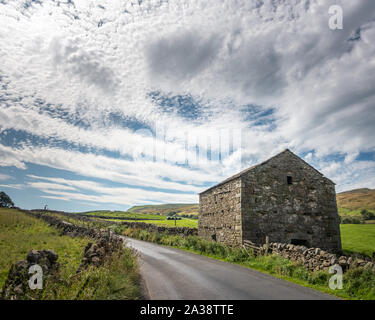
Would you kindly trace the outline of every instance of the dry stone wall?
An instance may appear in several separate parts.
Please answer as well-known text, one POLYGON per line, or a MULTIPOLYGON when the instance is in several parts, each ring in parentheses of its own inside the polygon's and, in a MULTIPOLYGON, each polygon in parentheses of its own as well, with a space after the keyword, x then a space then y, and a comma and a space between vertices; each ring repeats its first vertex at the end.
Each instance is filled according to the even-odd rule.
POLYGON ((67 235, 73 237, 82 236, 86 236, 91 238, 95 238, 97 239, 107 232, 106 230, 102 230, 88 227, 80 226, 64 221, 62 219, 52 216, 37 212, 33 212, 26 210, 21 211, 25 213, 31 215, 44 221, 48 223, 48 224, 57 228, 62 231, 62 235, 67 235))
MULTIPOLYGON (((268 253, 276 254, 288 259, 298 262, 308 269, 312 271, 327 270, 332 266, 337 264, 341 266, 345 272, 349 268, 354 267, 371 268, 375 273, 375 262, 371 258, 360 255, 340 255, 328 252, 319 248, 308 248, 303 246, 281 243, 270 243, 268 249, 268 253)), ((263 245, 262 249, 263 253, 267 250, 267 246, 263 245)))
POLYGON ((123 238, 115 235, 111 232, 106 232, 108 233, 103 234, 96 243, 88 243, 85 249, 81 264, 78 269, 77 272, 87 269, 90 265, 97 266, 103 265, 116 254, 120 254, 122 249, 124 245, 123 238))
POLYGON ((30 290, 28 282, 30 278, 29 269, 32 266, 36 264, 42 268, 44 280, 51 276, 56 275, 59 271, 60 264, 57 262, 58 256, 53 250, 30 250, 25 260, 21 260, 12 265, 9 271, 8 276, 1 291, 0 299, 9 300, 16 300, 27 299, 30 292, 30 290))

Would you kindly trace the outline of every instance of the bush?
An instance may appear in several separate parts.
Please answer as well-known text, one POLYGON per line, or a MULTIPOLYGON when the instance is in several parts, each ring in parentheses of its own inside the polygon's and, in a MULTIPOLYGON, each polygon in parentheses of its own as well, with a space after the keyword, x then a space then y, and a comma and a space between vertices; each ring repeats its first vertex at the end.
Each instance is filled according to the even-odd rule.
POLYGON ((360 210, 362 211, 360 212, 364 220, 374 220, 375 218, 375 214, 365 209, 362 209, 364 210, 360 210))
POLYGON ((342 224, 360 224, 364 223, 362 219, 355 217, 343 217, 341 221, 342 224))
POLYGON ((359 296, 363 299, 375 299, 375 278, 374 274, 371 269, 365 268, 350 268, 344 275, 344 279, 343 279, 345 291, 352 297, 357 297, 359 296))

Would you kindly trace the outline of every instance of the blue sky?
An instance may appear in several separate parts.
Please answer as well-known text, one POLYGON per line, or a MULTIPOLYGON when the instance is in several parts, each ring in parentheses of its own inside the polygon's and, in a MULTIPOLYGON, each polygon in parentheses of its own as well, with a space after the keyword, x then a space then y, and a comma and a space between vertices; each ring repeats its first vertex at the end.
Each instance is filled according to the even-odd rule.
POLYGON ((18 207, 40 208, 47 204, 50 208, 71 211, 82 211, 98 209, 123 210, 133 205, 168 203, 198 203, 197 193, 241 170, 289 148, 334 181, 337 192, 362 187, 375 188, 375 59, 375 5, 374 1, 324 0, 255 1, 235 0, 212 1, 191 0, 115 1, 0 1, 0 189, 9 194, 18 207), (340 5, 343 13, 343 29, 329 29, 330 5, 340 5))

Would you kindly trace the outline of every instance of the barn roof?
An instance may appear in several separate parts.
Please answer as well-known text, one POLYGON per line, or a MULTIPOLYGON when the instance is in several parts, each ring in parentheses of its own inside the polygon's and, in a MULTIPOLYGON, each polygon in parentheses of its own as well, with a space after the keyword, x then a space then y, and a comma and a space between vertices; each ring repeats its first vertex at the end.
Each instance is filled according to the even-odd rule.
POLYGON ((240 177, 250 172, 256 168, 261 166, 267 163, 271 160, 275 158, 280 156, 281 154, 288 153, 296 157, 302 161, 314 170, 320 175, 329 181, 333 184, 335 184, 333 181, 327 178, 320 172, 313 167, 301 158, 296 155, 288 149, 286 149, 281 152, 262 162, 246 169, 232 176, 213 186, 198 194, 202 194, 207 192, 215 188, 224 184, 240 177))

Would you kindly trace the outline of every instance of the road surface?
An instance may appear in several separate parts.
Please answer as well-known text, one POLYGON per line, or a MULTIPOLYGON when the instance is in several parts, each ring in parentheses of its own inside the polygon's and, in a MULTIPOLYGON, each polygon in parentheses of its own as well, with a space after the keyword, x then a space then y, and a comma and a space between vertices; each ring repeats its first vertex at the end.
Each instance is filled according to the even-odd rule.
POLYGON ((136 249, 140 254, 140 269, 148 299, 167 300, 171 299, 182 300, 242 300, 246 299, 257 300, 268 299, 272 300, 283 299, 298 300, 302 299, 311 300, 335 299, 335 297, 270 276, 250 269, 180 250, 134 239, 126 238, 129 247, 136 249))

